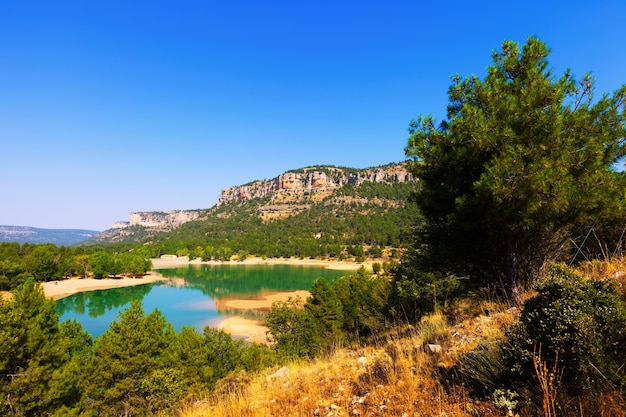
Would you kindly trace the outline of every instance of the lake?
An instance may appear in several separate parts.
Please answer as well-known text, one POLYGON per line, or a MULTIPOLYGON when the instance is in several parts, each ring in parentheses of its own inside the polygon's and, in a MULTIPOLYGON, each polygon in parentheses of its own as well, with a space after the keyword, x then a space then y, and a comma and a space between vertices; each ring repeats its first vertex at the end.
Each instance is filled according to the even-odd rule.
POLYGON ((132 301, 140 300, 147 315, 157 307, 178 332, 184 326, 193 327, 201 333, 206 325, 214 327, 229 317, 247 315, 261 318, 262 312, 252 312, 242 313, 218 308, 225 299, 250 299, 269 293, 303 290, 309 290, 316 279, 323 278, 332 283, 341 276, 353 273, 353 271, 333 270, 310 266, 288 265, 190 265, 178 268, 160 269, 155 271, 170 279, 166 281, 128 287, 85 292, 72 295, 56 301, 56 310, 60 315, 60 321, 75 319, 95 338, 106 331, 112 321, 117 319, 119 313, 129 306, 132 301))

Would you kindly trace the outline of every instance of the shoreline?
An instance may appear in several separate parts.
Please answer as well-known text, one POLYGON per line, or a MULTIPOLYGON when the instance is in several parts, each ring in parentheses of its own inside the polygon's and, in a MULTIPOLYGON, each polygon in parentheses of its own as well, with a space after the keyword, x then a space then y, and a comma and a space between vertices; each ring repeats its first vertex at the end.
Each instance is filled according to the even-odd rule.
POLYGON ((238 316, 233 317, 221 321, 217 326, 218 329, 226 332, 235 337, 242 337, 247 343, 270 344, 269 329, 266 327, 261 320, 256 320, 238 316))
POLYGON ((126 287, 146 284, 168 280, 157 273, 151 272, 141 277, 135 278, 124 277, 118 278, 104 278, 100 279, 90 278, 70 278, 65 280, 51 281, 41 283, 43 290, 45 296, 56 300, 78 293, 92 291, 126 287))
POLYGON ((92 278, 72 278, 41 283, 45 296, 56 300, 76 293, 139 285, 169 280, 158 273, 158 269, 181 267, 192 265, 268 265, 285 264, 321 267, 328 269, 350 271, 355 271, 362 266, 371 271, 373 261, 358 263, 346 261, 334 261, 290 258, 274 259, 265 259, 254 257, 250 257, 242 261, 212 261, 190 260, 186 257, 152 258, 152 270, 142 277, 134 278, 125 277, 96 279, 92 278))
POLYGON ((216 261, 203 261, 199 259, 189 260, 187 256, 181 257, 171 256, 151 259, 153 270, 185 266, 190 265, 273 265, 282 264, 302 266, 309 266, 322 267, 326 269, 351 271, 352 270, 356 271, 362 266, 371 271, 373 264, 377 261, 367 261, 358 263, 353 261, 325 260, 317 259, 283 258, 267 258, 265 259, 253 256, 250 256, 244 260, 216 261))
MULTIPOLYGON (((152 259, 152 270, 142 277, 134 278, 125 277, 96 279, 92 278, 73 278, 42 283, 43 292, 46 297, 56 300, 78 293, 91 291, 140 285, 169 280, 158 273, 158 269, 185 267, 191 265, 265 265, 288 264, 294 265, 322 267, 328 269, 348 271, 356 271, 362 266, 371 271, 373 261, 358 263, 351 261, 335 261, 291 258, 273 259, 264 259, 252 256, 242 261, 233 260, 225 262, 213 261, 190 260, 186 257, 165 256, 167 257, 152 259)), ((216 327, 236 337, 240 337, 249 342, 264 344, 270 343, 268 336, 269 329, 263 325, 261 320, 252 319, 240 316, 226 318, 218 323, 216 327)), ((262 294, 254 298, 229 298, 220 301, 216 300, 223 308, 242 311, 256 310, 261 311, 270 309, 273 302, 278 301, 287 301, 289 297, 301 296, 305 300, 310 293, 305 290, 277 292, 262 294)))

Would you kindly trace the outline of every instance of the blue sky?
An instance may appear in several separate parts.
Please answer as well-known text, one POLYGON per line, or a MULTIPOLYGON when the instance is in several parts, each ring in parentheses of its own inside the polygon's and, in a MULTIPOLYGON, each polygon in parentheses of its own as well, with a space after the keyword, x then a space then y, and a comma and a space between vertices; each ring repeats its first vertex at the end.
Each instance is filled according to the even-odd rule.
POLYGON ((213 207, 222 188, 277 176, 286 170, 321 164, 363 168, 403 160, 409 121, 419 115, 444 116, 451 75, 483 75, 493 52, 507 38, 523 44, 529 35, 536 35, 552 48, 550 64, 558 75, 568 67, 579 78, 589 71, 596 77, 597 93, 612 92, 626 81, 626 1, 582 1, 470 2, 378 1, 148 1, 52 1, 4 0, 0 7, 0 224, 56 228, 107 229, 116 220, 127 220, 129 212, 213 207))

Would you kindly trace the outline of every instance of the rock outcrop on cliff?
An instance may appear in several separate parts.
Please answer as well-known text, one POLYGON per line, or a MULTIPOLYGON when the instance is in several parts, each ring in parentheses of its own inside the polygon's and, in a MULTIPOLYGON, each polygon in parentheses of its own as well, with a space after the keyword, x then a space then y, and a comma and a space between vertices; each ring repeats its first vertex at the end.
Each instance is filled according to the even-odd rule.
POLYGON ((249 200, 282 194, 309 194, 331 192, 346 185, 352 185, 357 186, 367 181, 372 182, 392 184, 392 183, 413 181, 413 177, 407 168, 406 164, 392 164, 385 166, 360 170, 348 168, 329 167, 325 166, 311 167, 284 173, 273 179, 256 181, 245 185, 228 188, 222 191, 217 206, 233 201, 249 200))
POLYGON ((156 234, 171 231, 185 223, 196 219, 208 210, 169 210, 167 211, 145 212, 133 212, 129 214, 129 221, 118 221, 113 223, 112 228, 97 235, 85 242, 86 244, 97 243, 115 243, 130 240, 138 241, 156 234))

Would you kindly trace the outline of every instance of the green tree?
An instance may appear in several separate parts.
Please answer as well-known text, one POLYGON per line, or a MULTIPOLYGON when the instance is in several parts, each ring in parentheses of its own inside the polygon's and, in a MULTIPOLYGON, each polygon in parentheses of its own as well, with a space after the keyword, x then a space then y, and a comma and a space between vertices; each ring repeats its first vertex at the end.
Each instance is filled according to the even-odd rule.
POLYGON ((114 269, 115 260, 112 255, 107 252, 102 251, 98 251, 90 255, 89 260, 89 268, 94 278, 103 278, 111 274, 114 269))
POLYGON ((15 290, 13 300, 9 302, 0 301, 0 377, 0 410, 9 415, 26 416, 51 415, 64 407, 73 407, 80 397, 80 384, 78 364, 85 362, 90 348, 90 336, 83 331, 81 326, 75 322, 66 322, 59 328, 58 317, 54 310, 54 301, 46 299, 39 284, 31 280, 22 285, 15 290))
POLYGON ((43 245, 35 245, 30 253, 25 257, 23 262, 26 270, 32 274, 38 281, 50 281, 61 277, 61 273, 59 271, 59 250, 54 244, 45 244, 43 245))
POLYGON ((357 340, 361 337, 370 335, 383 329, 385 322, 383 314, 387 299, 389 285, 386 277, 372 276, 364 267, 360 267, 356 274, 342 276, 333 286, 334 291, 342 305, 343 317, 343 327, 345 331, 352 339, 357 340))
MULTIPOLYGON (((169 384, 161 395, 179 395, 180 387, 172 387, 173 381, 164 379, 164 374, 160 370, 172 368, 170 347, 175 340, 175 333, 172 326, 157 309, 146 316, 140 302, 136 301, 119 315, 119 320, 112 322, 108 330, 96 339, 93 359, 85 385, 84 408, 91 410, 98 415, 118 416, 123 415, 140 415, 158 404, 162 405, 168 398, 157 398, 159 393, 155 388, 159 385, 158 381, 169 384)), ((184 384, 185 380, 179 380, 178 384, 184 384)))
POLYGON ((127 252, 117 255, 117 262, 119 265, 119 270, 124 274, 130 275, 134 277, 140 276, 144 275, 147 271, 151 269, 151 261, 145 258, 142 254, 133 252, 127 252))
POLYGON ((523 284, 533 279, 538 267, 553 256, 576 226, 624 219, 624 176, 611 167, 624 156, 626 84, 612 95, 605 95, 597 100, 593 97, 593 79, 588 75, 578 81, 567 71, 557 79, 548 67, 548 46, 531 36, 521 49, 513 41, 504 41, 501 52, 494 52, 492 62, 483 81, 474 75, 464 79, 456 76, 450 89, 447 119, 436 128, 433 117, 420 117, 411 123, 406 155, 414 159, 412 170, 420 178, 421 190, 416 198, 426 223, 421 230, 423 264, 456 275, 485 274, 493 283, 505 282, 508 297, 514 303, 519 303, 523 284))
POLYGON ((315 357, 318 353, 323 342, 320 338, 315 321, 310 312, 304 308, 304 303, 300 297, 290 298, 286 301, 273 302, 270 312, 266 315, 265 324, 269 329, 275 344, 278 354, 287 359, 294 358, 315 357))
POLYGON ((341 345, 346 338, 342 328, 344 319, 342 304, 331 285, 325 279, 321 278, 316 280, 311 288, 311 297, 308 298, 305 305, 305 309, 308 310, 313 318, 313 323, 316 327, 315 331, 319 334, 323 349, 331 348, 335 345, 341 345))

